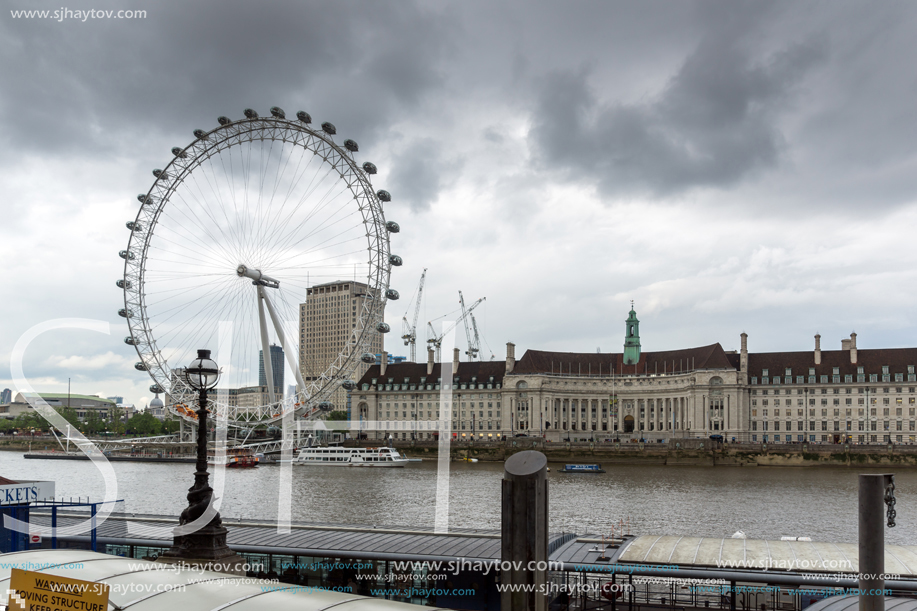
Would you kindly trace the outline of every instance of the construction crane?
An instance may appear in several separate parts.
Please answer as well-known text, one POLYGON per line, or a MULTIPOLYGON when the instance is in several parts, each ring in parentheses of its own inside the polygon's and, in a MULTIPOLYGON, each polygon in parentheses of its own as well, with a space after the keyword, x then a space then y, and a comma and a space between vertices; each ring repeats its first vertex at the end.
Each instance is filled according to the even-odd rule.
POLYGON ((410 304, 409 302, 408 310, 403 317, 402 330, 403 335, 401 336, 404 341, 404 346, 410 346, 410 362, 416 362, 416 327, 418 320, 420 306, 427 268, 424 267, 419 283, 416 295, 416 303, 412 322, 408 323, 407 315, 410 310, 410 304))
POLYGON ((468 349, 465 353, 471 362, 479 358, 480 346, 480 340, 475 320, 470 310, 466 312, 463 294, 459 290, 460 302, 465 329, 468 349))
POLYGON ((462 312, 458 319, 454 321, 448 328, 444 329, 441 334, 437 334, 432 324, 432 321, 428 322, 431 339, 427 339, 427 343, 433 345, 435 349, 435 359, 441 362, 441 347, 443 338, 457 326, 461 322, 479 305, 486 300, 485 296, 476 301, 469 307, 465 309, 463 299, 461 302, 462 308, 462 312))

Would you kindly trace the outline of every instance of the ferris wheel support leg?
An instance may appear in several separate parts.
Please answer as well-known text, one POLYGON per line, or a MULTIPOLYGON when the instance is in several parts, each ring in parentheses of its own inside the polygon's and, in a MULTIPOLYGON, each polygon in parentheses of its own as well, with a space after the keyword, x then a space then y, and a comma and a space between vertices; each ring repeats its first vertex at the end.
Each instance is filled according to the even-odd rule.
POLYGON ((262 356, 266 379, 268 387, 269 397, 272 404, 276 402, 273 376, 273 372, 268 335, 263 303, 267 298, 263 290, 263 286, 259 285, 257 289, 258 308, 262 349, 262 356))
POLYGON ((286 358, 288 363, 294 374, 296 381, 300 388, 300 392, 305 393, 305 385, 301 373, 298 361, 292 350, 287 349, 289 344, 285 333, 272 303, 268 297, 267 293, 263 291, 262 287, 258 287, 262 292, 262 297, 267 306, 273 325, 278 336, 286 358))

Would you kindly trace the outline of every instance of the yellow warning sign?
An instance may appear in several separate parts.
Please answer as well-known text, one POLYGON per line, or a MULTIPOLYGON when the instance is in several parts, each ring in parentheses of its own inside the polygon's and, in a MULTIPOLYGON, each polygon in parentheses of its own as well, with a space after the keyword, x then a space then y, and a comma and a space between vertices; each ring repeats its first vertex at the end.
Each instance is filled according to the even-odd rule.
POLYGON ((108 584, 67 578, 39 572, 29 571, 12 568, 7 610, 12 611, 106 611, 110 588, 108 584))

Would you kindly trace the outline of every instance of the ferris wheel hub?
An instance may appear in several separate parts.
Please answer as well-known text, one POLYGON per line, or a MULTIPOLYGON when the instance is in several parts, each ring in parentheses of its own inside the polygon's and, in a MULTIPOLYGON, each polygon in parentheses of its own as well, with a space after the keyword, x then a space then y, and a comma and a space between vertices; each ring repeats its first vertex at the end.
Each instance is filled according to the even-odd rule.
POLYGON ((279 281, 268 276, 262 273, 260 270, 248 268, 247 266, 240 264, 236 270, 238 276, 252 279, 254 284, 264 286, 271 288, 279 288, 279 281))

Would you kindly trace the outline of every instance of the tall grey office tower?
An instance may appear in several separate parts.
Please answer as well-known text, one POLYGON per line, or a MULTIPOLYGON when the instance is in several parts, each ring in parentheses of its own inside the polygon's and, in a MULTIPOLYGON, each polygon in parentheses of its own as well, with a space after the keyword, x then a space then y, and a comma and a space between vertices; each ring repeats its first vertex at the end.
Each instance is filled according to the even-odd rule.
MULTIPOLYGON (((284 354, 283 349, 279 346, 271 344, 270 349, 271 366, 273 375, 273 382, 274 388, 282 394, 282 390, 284 387, 284 354)), ((263 350, 259 351, 259 386, 263 387, 267 386, 267 378, 264 365, 263 350)))

